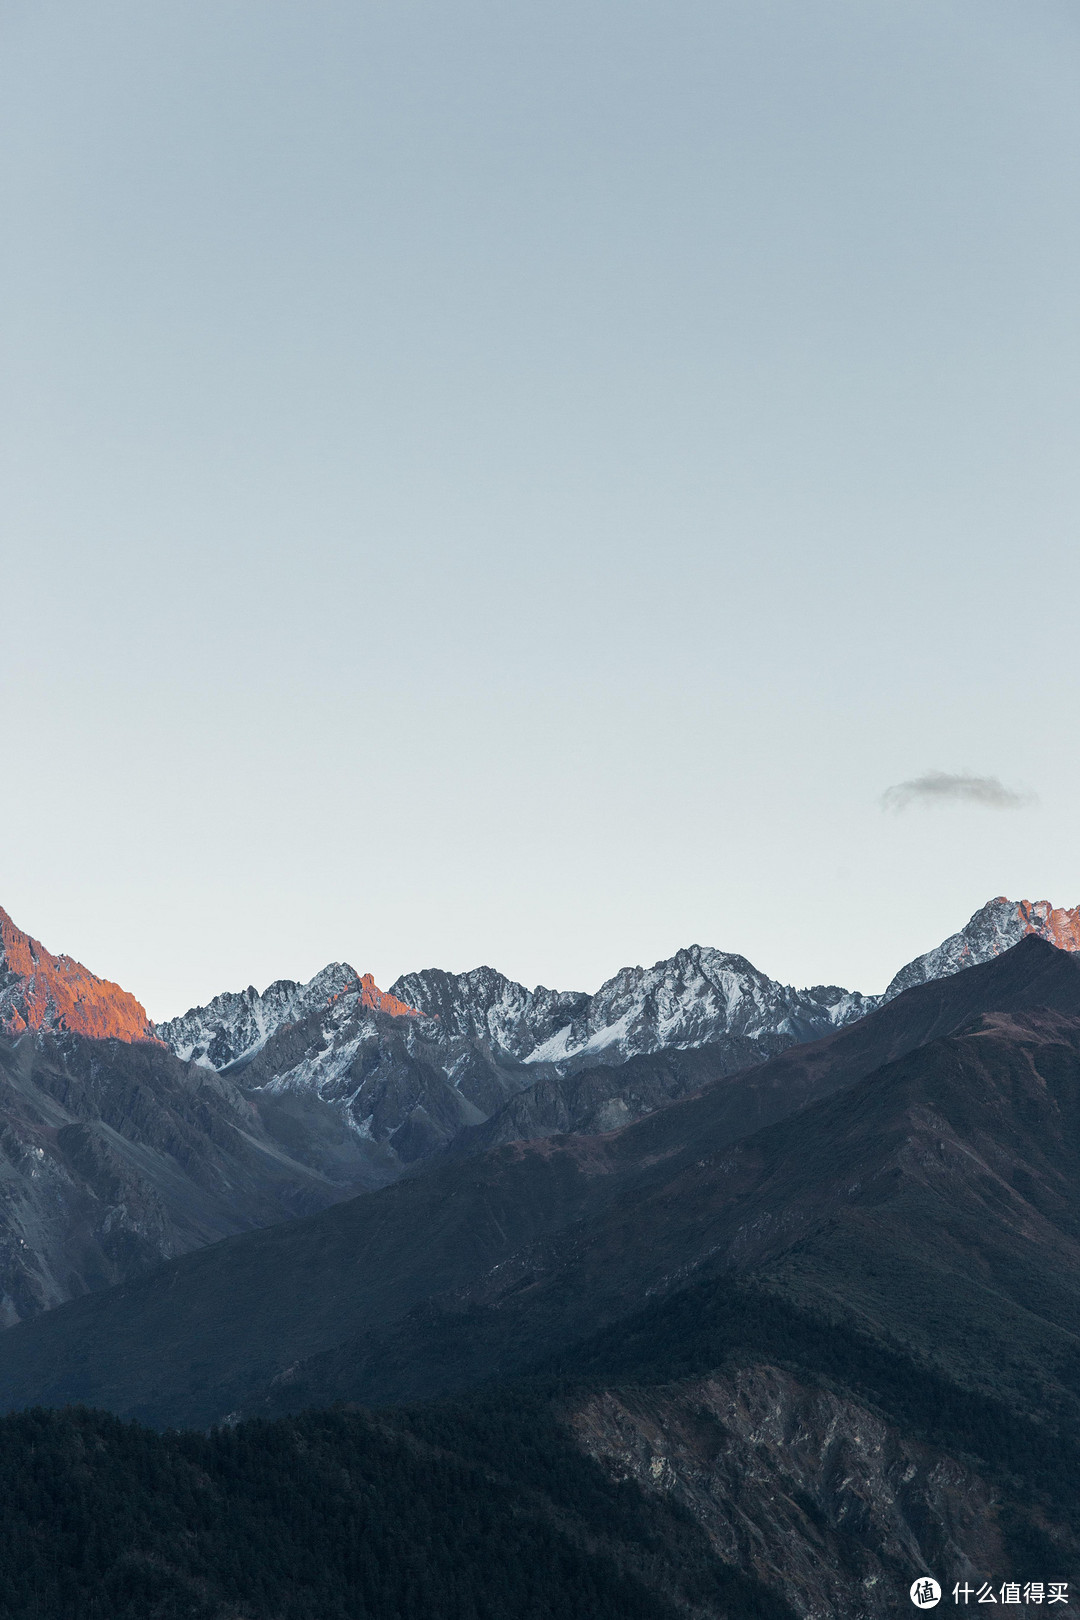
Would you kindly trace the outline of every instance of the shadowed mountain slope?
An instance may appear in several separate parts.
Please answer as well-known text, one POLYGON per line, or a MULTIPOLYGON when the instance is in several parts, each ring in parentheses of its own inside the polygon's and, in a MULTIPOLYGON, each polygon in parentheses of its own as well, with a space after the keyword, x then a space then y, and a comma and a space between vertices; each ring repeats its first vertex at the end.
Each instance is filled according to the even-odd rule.
POLYGON ((564 1230, 521 1248, 467 1287, 432 1298, 418 1311, 323 1353, 267 1389, 263 1409, 278 1410, 344 1397, 376 1403, 462 1389, 491 1376, 512 1376, 605 1324, 618 1322, 646 1299, 679 1290, 701 1275, 741 1275, 819 1315, 844 1321, 1038 1420, 1063 1415, 1075 1426, 1080 1414, 1080 1017, 1047 1012, 990 1015, 874 1073, 853 1087, 728 1147, 655 1164, 630 1185, 616 1186, 607 1207, 564 1230))
POLYGON ((0 1319, 6 1324, 136 1274, 160 1261, 237 1233, 320 1209, 364 1187, 381 1185, 394 1175, 374 1144, 357 1138, 320 1099, 245 1095, 227 1078, 180 1061, 158 1043, 88 1040, 75 1034, 36 1034, 11 1043, 0 1039, 0 1319))
MULTIPOLYGON (((897 1333, 903 1328, 903 1289, 922 1287, 921 1319, 931 1323, 955 1289, 981 1321, 995 1285, 1008 1320, 1038 1319, 1037 1343, 1009 1385, 1074 1347, 1076 1242, 1059 1210, 1074 1171, 1067 1129, 1080 1024, 1080 969, 1072 958, 1032 938, 990 964, 907 992, 850 1030, 725 1081, 607 1137, 510 1145, 345 1203, 314 1217, 216 1244, 125 1286, 75 1302, 0 1336, 0 1397, 7 1406, 78 1399, 166 1422, 204 1422, 262 1401, 273 1379, 278 1400, 321 1399, 329 1391, 368 1401, 413 1398, 523 1366, 692 1279, 702 1267, 755 1273, 795 1299, 824 1303, 897 1333), (1043 1007, 1051 1012, 988 1022, 950 1043, 949 1034, 986 1012, 1021 1015, 1043 1007)), ((965 1335, 956 1328, 942 1340, 958 1355, 965 1335)), ((975 1355, 971 1377, 986 1372, 975 1355)))

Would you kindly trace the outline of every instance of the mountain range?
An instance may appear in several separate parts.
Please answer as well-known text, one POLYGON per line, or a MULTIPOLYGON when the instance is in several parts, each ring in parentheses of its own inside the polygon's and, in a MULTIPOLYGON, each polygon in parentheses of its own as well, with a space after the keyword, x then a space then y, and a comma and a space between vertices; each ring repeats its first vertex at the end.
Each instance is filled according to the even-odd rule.
MULTIPOLYGON (((464 1041, 498 1063, 554 1065, 561 1071, 674 1047, 686 1048, 731 1037, 798 1040, 856 1020, 905 989, 991 959, 1032 933, 1067 951, 1080 951, 1080 909, 1053 908, 1049 902, 1011 902, 1001 895, 983 906, 958 933, 901 968, 880 997, 827 985, 798 990, 768 978, 739 955, 694 945, 649 968, 625 967, 593 994, 526 988, 487 966, 457 975, 435 968, 402 975, 386 993, 348 964, 330 963, 305 984, 280 979, 260 994, 254 987, 220 994, 207 1004, 155 1025, 134 996, 65 955, 56 957, 0 911, 0 1034, 15 1038, 25 1032, 72 1033, 98 1039, 158 1040, 182 1059, 221 1072, 248 1065, 282 1028, 329 1017, 328 1046, 344 1046, 340 1031, 374 1015, 419 1020, 428 1040, 448 1047, 447 1073, 454 1067, 454 1041, 464 1041)), ((336 1051, 325 1058, 328 1069, 337 1061, 336 1051)))
POLYGON ((331 963, 306 984, 280 980, 260 994, 251 986, 154 1026, 134 996, 65 955, 55 956, 0 912, 0 1319, 8 1324, 218 1239, 318 1210, 450 1156, 460 1158, 505 1143, 567 1132, 608 1133, 702 1088, 864 1018, 908 988, 988 961, 1031 934, 1071 951, 1080 939, 1080 912, 997 898, 982 908, 959 933, 900 970, 881 997, 824 986, 799 991, 769 978, 740 956, 694 945, 649 968, 625 967, 594 994, 525 988, 486 966, 461 975, 433 969, 403 975, 386 993, 347 964, 331 963))
MULTIPOLYGON (((914 1576, 934 1572, 943 1583, 1074 1582, 1080 1573, 1080 1219, 1080 961, 1033 930, 981 963, 901 988, 864 1016, 737 1071, 717 1074, 613 1132, 552 1134, 467 1151, 458 1143, 378 1190, 206 1245, 0 1333, 0 1392, 6 1445, 40 1472, 43 1436, 17 1416, 21 1408, 84 1403, 161 1427, 225 1425, 213 1451, 61 1414, 47 1446, 50 1500, 84 1500, 86 1470, 124 1506, 134 1542, 213 1616, 286 1612, 286 1605, 229 1609, 235 1540, 213 1567, 190 1557, 203 1480, 214 1481, 214 1518, 236 1524, 251 1481, 260 1480, 260 1512, 304 1514, 297 1480, 343 1525, 378 1503, 431 1517, 439 1468, 456 1468, 458 1513, 482 1512, 495 1539, 467 1555, 468 1570, 501 1562, 526 1523, 550 1538, 551 1581, 570 1553, 607 1560, 587 1574, 593 1611, 741 1620, 744 1615, 863 1620, 896 1613, 914 1576), (131 1474, 109 1460, 141 1446, 136 1476, 156 1478, 176 1524, 164 1542, 131 1516, 131 1474), (386 1449, 419 1462, 404 1499, 394 1497, 386 1449)), ((294 1596, 310 1557, 300 1549, 279 1578, 296 1614, 332 1612, 294 1596)), ((528 1610, 542 1616, 578 1612, 562 1588, 528 1610)), ((341 1592, 362 1577, 327 1550, 341 1592)), ((623 1067, 675 1061, 678 1050, 635 1054, 623 1067)), ((102 1580, 118 1581, 130 1552, 118 1543, 102 1580)), ((364 1607, 354 1613, 411 1614, 397 1597, 364 1607)), ((446 1613, 507 1613, 492 1596, 446 1613)), ((711 1062, 709 1042, 681 1056, 711 1062)), ((19 1523, 38 1524, 33 1497, 19 1523)), ((548 1077, 570 1085, 587 1069, 548 1077)))

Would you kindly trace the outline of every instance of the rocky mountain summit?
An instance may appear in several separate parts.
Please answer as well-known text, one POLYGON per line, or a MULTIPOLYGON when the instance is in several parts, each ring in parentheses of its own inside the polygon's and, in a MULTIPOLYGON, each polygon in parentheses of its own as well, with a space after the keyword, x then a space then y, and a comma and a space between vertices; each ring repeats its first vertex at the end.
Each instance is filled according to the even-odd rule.
POLYGON ((810 1038, 866 1014, 874 1000, 830 986, 798 991, 770 979, 741 956, 695 944, 650 967, 625 967, 593 994, 552 992, 542 987, 530 992, 487 967, 459 976, 431 970, 404 976, 392 988, 424 1012, 439 1017, 445 1026, 527 1063, 551 1063, 563 1069, 598 1063, 618 1064, 640 1054, 717 1042, 727 1036, 810 1038))
POLYGON ((250 985, 245 991, 221 993, 206 1006, 191 1009, 185 1014, 156 1026, 155 1033, 178 1057, 220 1071, 249 1061, 280 1028, 334 1007, 359 1012, 378 1012, 394 1017, 416 1017, 416 1010, 393 995, 379 990, 371 974, 360 975, 349 964, 331 963, 304 985, 288 980, 276 981, 260 994, 250 985))
MULTIPOLYGON (((599 1064, 619 1065, 631 1057, 671 1048, 688 1048, 732 1038, 775 1044, 809 1039, 865 1015, 878 1000, 834 986, 798 990, 768 978, 742 956, 695 944, 648 968, 625 967, 595 993, 552 991, 541 985, 531 990, 487 966, 456 975, 436 968, 403 975, 385 994, 347 965, 333 963, 305 985, 280 980, 260 996, 253 990, 219 996, 209 1005, 155 1026, 155 1033, 180 1057, 220 1070, 251 1061, 281 1029, 317 1015, 326 1034, 321 1067, 340 1068, 335 1033, 368 1015, 378 1013, 418 1020, 416 1035, 434 1052, 443 1051, 445 1072, 458 1069, 464 1046, 495 1064, 554 1066, 562 1073, 599 1064)), ((307 1078, 319 1079, 313 1067, 307 1078)))
POLYGON ((594 999, 584 992, 558 992, 539 985, 531 991, 487 965, 457 975, 437 968, 403 975, 393 984, 391 992, 437 1022, 447 1038, 467 1039, 484 1052, 522 1062, 535 1060, 539 1048, 552 1042, 584 1016, 594 999))
POLYGON ((875 1001, 831 986, 799 991, 772 980, 740 956, 694 945, 653 966, 624 968, 594 994, 528 988, 485 966, 460 975, 433 969, 401 976, 387 993, 347 964, 331 964, 305 984, 279 980, 265 991, 232 992, 155 1028, 158 1036, 183 1060, 230 1075, 248 1091, 313 1096, 332 1106, 360 1137, 384 1147, 402 1167, 417 1162, 497 1117, 494 1133, 508 1139, 560 1130, 610 1128, 639 1116, 708 1080, 763 1061, 779 1051, 860 1018, 875 1001), (707 1065, 638 1066, 626 1098, 612 1072, 632 1059, 708 1046, 707 1065), (570 1075, 574 1083, 553 1097, 550 1086, 570 1075))
POLYGON ((765 1061, 785 1048, 856 1020, 877 1003, 833 986, 800 991, 772 980, 740 956, 694 945, 649 968, 625 967, 594 994, 526 988, 487 966, 457 975, 436 969, 404 975, 385 993, 346 964, 332 964, 305 985, 281 980, 259 996, 254 989, 225 995, 155 1029, 157 1034, 183 1059, 229 1074, 248 1091, 315 1096, 336 1109, 358 1135, 385 1148, 401 1166, 410 1165, 496 1121, 483 1140, 529 1138, 561 1130, 608 1129, 628 1122, 713 1078, 765 1061), (649 1063, 660 1054, 708 1048, 706 1064, 649 1063), (641 1060, 624 1088, 618 1074, 630 1060, 641 1060))
POLYGON ((999 895, 977 911, 962 930, 946 939, 941 945, 910 962, 896 974, 880 999, 886 1001, 917 984, 944 977, 991 960, 1032 934, 1065 951, 1080 952, 1080 908, 1054 908, 1049 901, 1011 901, 999 895))
POLYGON ((16 927, 7 913, 0 908, 0 1034, 16 1037, 29 1030, 51 1032, 67 1031, 99 1039, 113 1037, 129 1042, 155 1039, 153 1027, 143 1006, 118 984, 99 978, 68 955, 53 956, 41 943, 16 927))

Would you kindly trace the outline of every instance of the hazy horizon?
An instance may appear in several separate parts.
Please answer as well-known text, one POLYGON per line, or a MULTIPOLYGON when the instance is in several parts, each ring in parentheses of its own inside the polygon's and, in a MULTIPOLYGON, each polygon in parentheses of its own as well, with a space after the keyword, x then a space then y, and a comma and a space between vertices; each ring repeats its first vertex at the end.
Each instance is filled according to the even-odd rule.
POLYGON ((0 184, 8 227, 0 254, 0 507, 6 623, 3 693, 9 738, 0 848, 0 903, 23 929, 132 991, 161 1019, 222 992, 349 961, 385 986, 410 968, 492 965, 526 983, 591 990, 625 964, 656 962, 693 941, 740 953, 778 980, 874 990, 994 897, 1080 901, 1073 653, 1080 568, 1080 315, 1077 309, 1080 19, 1062 0, 1018 8, 996 0, 583 1, 532 5, 195 0, 179 8, 0 0, 0 184))

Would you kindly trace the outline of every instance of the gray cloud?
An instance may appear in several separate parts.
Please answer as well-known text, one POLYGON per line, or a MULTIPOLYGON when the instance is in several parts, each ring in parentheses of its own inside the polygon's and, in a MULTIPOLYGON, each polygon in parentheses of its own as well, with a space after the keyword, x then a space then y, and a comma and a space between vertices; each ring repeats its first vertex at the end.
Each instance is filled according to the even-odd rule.
POLYGON ((1036 802, 1034 795, 1019 792, 1007 787, 996 777, 975 775, 965 772, 955 773, 928 771, 921 776, 889 787, 881 797, 882 808, 900 812, 915 804, 969 803, 996 810, 1019 809, 1036 802))

